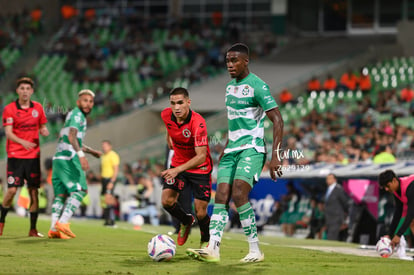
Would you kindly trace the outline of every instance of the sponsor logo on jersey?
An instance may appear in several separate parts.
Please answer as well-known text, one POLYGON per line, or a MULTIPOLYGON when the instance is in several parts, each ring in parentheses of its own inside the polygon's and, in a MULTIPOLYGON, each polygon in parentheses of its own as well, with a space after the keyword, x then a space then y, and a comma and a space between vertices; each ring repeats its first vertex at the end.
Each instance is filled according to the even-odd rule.
POLYGON ((236 94, 238 90, 238 86, 234 87, 234 93, 236 94))
POLYGON ((39 114, 37 110, 33 110, 32 113, 32 117, 36 118, 36 116, 37 118, 39 114))
POLYGON ((187 129, 184 129, 182 132, 183 136, 187 138, 189 138, 191 135, 191 131, 187 129))
POLYGON ((263 85, 262 89, 264 90, 268 90, 268 87, 265 85, 263 85))
POLYGON ((245 116, 246 116, 247 112, 245 111, 229 110, 228 109, 228 114, 230 115, 245 116))

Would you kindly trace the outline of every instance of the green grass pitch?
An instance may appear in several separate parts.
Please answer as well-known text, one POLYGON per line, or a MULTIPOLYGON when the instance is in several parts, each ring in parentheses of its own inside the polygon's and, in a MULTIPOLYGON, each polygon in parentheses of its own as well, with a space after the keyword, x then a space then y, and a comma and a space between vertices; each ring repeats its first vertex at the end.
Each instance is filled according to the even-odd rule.
MULTIPOLYGON (((102 221, 90 220, 74 220, 71 227, 77 238, 69 240, 27 237, 29 222, 29 218, 23 218, 10 214, 7 219, 3 235, 0 239, 0 274, 139 274, 210 274, 214 275, 229 274, 333 274, 337 275, 342 274, 414 274, 414 262, 403 261, 396 259, 386 259, 375 257, 358 256, 358 245, 316 240, 308 240, 289 238, 280 238, 268 236, 260 236, 261 247, 265 254, 265 262, 250 264, 243 264, 238 261, 248 253, 248 246, 243 234, 231 233, 226 232, 221 246, 221 261, 217 263, 204 263, 189 258, 185 253, 186 248, 196 248, 199 244, 199 228, 194 228, 187 243, 182 247, 177 247, 176 256, 169 262, 154 262, 147 256, 147 243, 154 235, 170 231, 173 227, 163 226, 157 227, 145 226, 139 231, 133 230, 133 225, 120 222, 118 228, 108 228, 102 226, 102 221), (326 252, 300 248, 304 246, 326 247, 346 249, 355 249, 355 255, 350 255, 332 252, 326 252)), ((46 235, 49 227, 49 220, 45 218, 40 218, 38 224, 38 230, 46 235)))

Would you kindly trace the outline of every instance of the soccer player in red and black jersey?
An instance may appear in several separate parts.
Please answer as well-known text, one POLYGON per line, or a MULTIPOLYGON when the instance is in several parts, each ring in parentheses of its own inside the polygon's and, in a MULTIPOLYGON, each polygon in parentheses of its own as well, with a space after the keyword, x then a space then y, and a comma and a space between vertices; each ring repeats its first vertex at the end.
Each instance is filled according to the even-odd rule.
POLYGON ((210 218, 207 213, 207 207, 210 200, 211 192, 211 181, 212 161, 209 150, 206 124, 204 118, 199 114, 190 109, 191 102, 188 92, 185 88, 174 88, 170 93, 170 103, 171 107, 163 110, 161 116, 167 128, 167 141, 169 145, 174 151, 170 169, 165 170, 161 174, 164 179, 164 185, 162 195, 162 202, 164 209, 181 222, 181 226, 178 235, 177 244, 181 246, 186 242, 191 227, 195 220, 191 213, 186 213, 177 201, 179 194, 185 185, 190 185, 193 193, 195 210, 200 229, 201 237, 200 247, 206 245, 209 240, 209 226, 210 218))
POLYGON ((48 136, 49 132, 46 126, 47 120, 44 110, 41 104, 30 99, 34 91, 34 81, 26 76, 17 80, 16 91, 18 95, 18 99, 5 107, 3 114, 3 126, 5 130, 7 140, 6 149, 8 157, 7 164, 7 175, 8 189, 2 203, 0 217, 0 236, 2 235, 6 216, 11 206, 14 197, 18 188, 23 186, 26 181, 30 198, 30 227, 29 236, 34 237, 44 237, 36 229, 38 214, 38 190, 41 181, 40 162, 39 132, 43 136, 48 136))

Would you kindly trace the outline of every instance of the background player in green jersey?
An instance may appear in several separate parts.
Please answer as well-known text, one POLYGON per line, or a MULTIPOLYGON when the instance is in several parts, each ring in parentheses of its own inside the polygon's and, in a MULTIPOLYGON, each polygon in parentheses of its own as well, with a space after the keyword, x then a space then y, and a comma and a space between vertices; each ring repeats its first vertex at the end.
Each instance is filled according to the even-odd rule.
POLYGON ((216 262, 220 260, 219 248, 225 226, 228 221, 228 205, 230 198, 235 202, 243 229, 249 244, 249 252, 240 262, 258 262, 264 260, 264 254, 260 251, 255 218, 255 214, 249 202, 249 194, 260 175, 266 159, 264 136, 264 120, 266 115, 273 124, 273 147, 269 170, 272 179, 276 181, 276 173, 279 178, 282 174, 280 167, 282 161, 278 159, 277 151, 280 147, 283 135, 283 120, 279 111, 278 106, 271 94, 268 85, 256 75, 249 72, 248 66, 249 60, 249 50, 246 45, 239 43, 230 47, 226 55, 226 63, 228 71, 232 79, 226 86, 226 103, 228 122, 228 141, 218 167, 217 189, 214 208, 210 223, 210 240, 207 248, 201 249, 188 249, 186 253, 195 258, 209 262, 216 262))
POLYGON ((98 158, 102 155, 102 152, 91 149, 83 144, 87 126, 86 116, 90 113, 94 105, 94 93, 90 90, 81 90, 78 94, 77 106, 67 114, 64 126, 61 130, 55 154, 53 158, 53 162, 52 181, 55 195, 55 199, 52 206, 52 214, 51 227, 48 234, 49 238, 61 238, 66 239, 76 237, 74 233, 70 230, 69 221, 72 216, 79 207, 87 191, 87 186, 85 173, 89 168, 89 164, 84 153, 89 153, 98 158))

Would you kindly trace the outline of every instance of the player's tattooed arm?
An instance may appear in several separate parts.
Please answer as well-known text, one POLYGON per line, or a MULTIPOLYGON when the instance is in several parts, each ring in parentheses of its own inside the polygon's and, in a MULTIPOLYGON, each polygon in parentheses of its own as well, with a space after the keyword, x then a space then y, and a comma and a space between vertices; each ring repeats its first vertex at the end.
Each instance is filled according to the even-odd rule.
POLYGON ((92 155, 97 158, 100 158, 103 153, 100 151, 93 149, 90 147, 84 144, 83 143, 82 150, 86 153, 88 153, 92 155))
POLYGON ((89 164, 81 148, 79 143, 77 137, 78 130, 75 128, 70 128, 69 131, 68 138, 70 143, 75 151, 76 152, 77 152, 82 169, 82 170, 87 171, 89 170, 89 164))
POLYGON ((69 132, 68 137, 70 143, 75 151, 75 152, 79 152, 81 149, 81 148, 78 141, 77 136, 78 130, 75 128, 69 128, 69 132))

